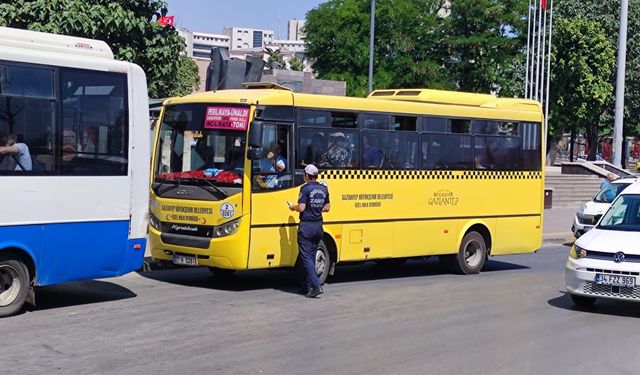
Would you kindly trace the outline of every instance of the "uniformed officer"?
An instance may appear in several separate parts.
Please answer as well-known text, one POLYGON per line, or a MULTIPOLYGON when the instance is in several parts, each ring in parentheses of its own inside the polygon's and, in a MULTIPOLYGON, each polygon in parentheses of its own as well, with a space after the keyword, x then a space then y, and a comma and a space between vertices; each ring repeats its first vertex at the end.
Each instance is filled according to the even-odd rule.
POLYGON ((314 165, 307 165, 304 171, 304 176, 305 184, 301 187, 297 205, 289 202, 288 201, 289 209, 300 213, 300 221, 298 229, 298 248, 304 267, 306 274, 306 297, 311 298, 315 297, 323 293, 318 276, 316 272, 315 258, 317 249, 320 241, 323 235, 323 230, 322 226, 323 222, 322 213, 329 211, 330 207, 328 188, 323 184, 317 182, 318 170, 314 165))

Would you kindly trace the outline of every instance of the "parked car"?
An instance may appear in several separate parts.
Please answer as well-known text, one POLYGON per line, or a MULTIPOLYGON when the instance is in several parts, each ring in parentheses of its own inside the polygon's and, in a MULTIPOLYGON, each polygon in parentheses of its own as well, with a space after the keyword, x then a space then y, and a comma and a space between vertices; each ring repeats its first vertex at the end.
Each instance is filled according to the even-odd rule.
POLYGON ((622 178, 613 181, 608 185, 597 193, 592 200, 583 204, 574 217, 574 221, 571 230, 575 237, 578 238, 593 227, 595 223, 593 218, 598 215, 602 215, 609 207, 612 201, 627 187, 639 179, 632 177, 630 178, 622 178))
POLYGON ((640 288, 638 284, 640 280, 640 182, 636 182, 624 190, 614 201, 609 208, 599 219, 595 227, 576 240, 571 248, 566 265, 566 289, 575 304, 582 306, 590 306, 599 298, 640 301, 640 288))

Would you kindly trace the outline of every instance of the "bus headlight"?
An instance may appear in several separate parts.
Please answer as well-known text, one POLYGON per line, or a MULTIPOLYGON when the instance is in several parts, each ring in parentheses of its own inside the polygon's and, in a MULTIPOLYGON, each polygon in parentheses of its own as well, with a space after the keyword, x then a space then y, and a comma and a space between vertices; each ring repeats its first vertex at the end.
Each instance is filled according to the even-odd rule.
POLYGON ((574 259, 578 259, 583 258, 587 256, 587 252, 585 249, 578 246, 574 244, 571 248, 570 251, 569 256, 574 259))
POLYGON ((233 234, 237 232, 237 231, 240 226, 240 219, 237 219, 219 226, 216 226, 213 231, 213 237, 216 238, 228 236, 233 234))
POLYGON ((159 219, 152 213, 150 211, 149 216, 149 225, 155 229, 159 231, 161 230, 161 223, 159 219))

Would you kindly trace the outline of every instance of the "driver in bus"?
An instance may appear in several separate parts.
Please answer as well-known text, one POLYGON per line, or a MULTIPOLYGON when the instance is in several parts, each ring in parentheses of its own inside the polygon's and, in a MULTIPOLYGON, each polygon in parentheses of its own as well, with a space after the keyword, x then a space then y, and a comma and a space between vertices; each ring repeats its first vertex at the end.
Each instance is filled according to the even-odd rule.
POLYGON ((17 142, 17 136, 13 134, 8 134, 10 135, 0 137, 0 144, 4 144, 4 146, 0 147, 0 155, 2 158, 0 165, 3 170, 28 171, 32 171, 32 161, 28 147, 25 143, 17 142))

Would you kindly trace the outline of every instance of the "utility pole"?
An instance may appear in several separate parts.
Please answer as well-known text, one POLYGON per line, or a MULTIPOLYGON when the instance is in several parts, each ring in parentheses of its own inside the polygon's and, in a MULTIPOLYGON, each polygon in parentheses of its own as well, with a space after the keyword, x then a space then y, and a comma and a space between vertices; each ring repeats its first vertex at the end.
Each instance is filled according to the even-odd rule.
POLYGON ((613 136, 614 148, 613 164, 621 168, 622 153, 624 108, 625 81, 627 30, 628 6, 628 0, 621 0, 621 6, 619 32, 619 37, 617 61, 616 99, 615 100, 615 116, 613 136))
POLYGON ((371 0, 370 28, 369 58, 368 82, 368 91, 370 94, 373 90, 373 57, 374 43, 375 21, 375 0, 371 0))

